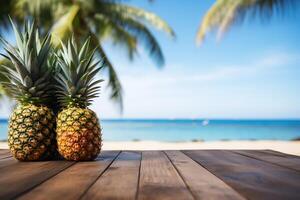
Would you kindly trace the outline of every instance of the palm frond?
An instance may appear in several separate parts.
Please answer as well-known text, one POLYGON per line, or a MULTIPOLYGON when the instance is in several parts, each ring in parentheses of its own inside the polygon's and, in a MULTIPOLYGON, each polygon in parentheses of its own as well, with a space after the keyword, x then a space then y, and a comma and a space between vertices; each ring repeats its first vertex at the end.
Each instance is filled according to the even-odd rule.
POLYGON ((0 36, 5 33, 4 32, 3 29, 8 30, 9 25, 9 21, 8 17, 11 13, 11 9, 12 5, 11 0, 1 0, 0 9, 0 28, 1 26, 0 32, 0 36))
POLYGON ((126 50, 131 61, 133 59, 134 55, 137 51, 137 38, 126 30, 124 28, 113 21, 108 17, 105 15, 98 13, 94 16, 97 22, 97 29, 100 34, 98 34, 101 38, 105 38, 105 36, 112 38, 113 42, 118 45, 123 45, 126 49, 126 50), (105 33, 102 34, 100 33, 104 26, 105 28, 105 33))
MULTIPOLYGON (((73 1, 67 0, 2 0, 0 4, 0 11, 7 10, 18 24, 22 23, 27 19, 35 19, 35 21, 40 28, 40 34, 44 36, 51 27, 52 39, 52 43, 56 45, 61 41, 66 41, 67 37, 73 34, 77 44, 81 44, 86 37, 92 33, 92 47, 101 46, 96 52, 104 57, 104 65, 108 71, 109 77, 108 85, 111 90, 111 98, 119 102, 122 110, 122 88, 114 67, 106 55, 106 53, 102 47, 103 40, 103 36, 106 36, 117 45, 122 45, 128 54, 129 59, 133 59, 137 52, 138 46, 141 45, 149 52, 149 54, 160 66, 164 64, 164 58, 160 47, 156 39, 150 30, 151 27, 166 33, 174 39, 175 34, 171 27, 162 19, 154 13, 132 6, 123 4, 118 0, 92 0, 88 1, 78 0, 73 1), (4 7, 2 2, 15 2, 9 6, 4 7)), ((1 27, 2 18, 0 18, 0 25, 1 27)))
POLYGON ((291 0, 216 0, 216 1, 204 16, 201 23, 196 36, 196 40, 197 44, 201 44, 208 32, 213 30, 217 30, 217 35, 219 39, 230 27, 233 23, 240 22, 244 21, 246 19, 253 20, 257 18, 258 15, 261 20, 267 21, 270 20, 272 16, 276 14, 281 15, 284 13, 286 13, 299 5, 299 1, 291 0))
POLYGON ((34 16, 41 16, 39 17, 45 16, 45 12, 49 13, 49 9, 51 6, 55 1, 56 0, 16 0, 18 1, 14 1, 13 7, 14 13, 14 15, 18 17, 19 18, 24 19, 26 16, 26 14, 30 13, 34 16), (28 13, 24 12, 24 9, 25 7, 28 13))
POLYGON ((59 0, 9 0, 12 2, 11 11, 11 16, 13 16, 16 21, 20 24, 24 23, 24 20, 26 20, 34 18, 36 23, 40 26, 40 30, 42 34, 46 33, 55 21, 54 17, 58 11, 57 6, 59 2, 59 0))
POLYGON ((111 91, 110 98, 114 100, 119 104, 121 113, 123 110, 123 91, 122 86, 119 79, 117 74, 112 64, 109 60, 100 42, 95 34, 91 32, 91 43, 93 43, 95 47, 96 45, 97 47, 97 52, 99 53, 103 60, 103 65, 106 69, 107 67, 109 77, 108 82, 108 86, 110 87, 111 91))
POLYGON ((103 10, 112 13, 112 14, 117 13, 121 13, 124 15, 130 16, 134 18, 136 19, 134 20, 144 20, 144 22, 148 23, 158 30, 166 32, 169 36, 174 37, 175 37, 175 34, 173 30, 168 24, 168 23, 154 13, 136 7, 118 3, 106 2, 101 4, 103 5, 102 6, 103 10))
POLYGON ((62 40, 66 38, 68 35, 69 37, 73 29, 73 24, 77 14, 80 8, 77 4, 73 4, 69 9, 67 13, 60 18, 52 27, 51 29, 52 35, 52 43, 55 45, 59 45, 61 41, 62 40))
POLYGON ((105 13, 102 14, 105 14, 111 21, 117 25, 122 27, 131 34, 135 36, 137 38, 138 44, 143 44, 145 48, 146 51, 148 51, 150 57, 152 57, 155 62, 156 62, 158 66, 163 66, 165 61, 164 58, 162 51, 159 44, 149 29, 145 25, 131 17, 123 13, 114 13, 114 15, 110 15, 110 13, 103 12, 105 13))

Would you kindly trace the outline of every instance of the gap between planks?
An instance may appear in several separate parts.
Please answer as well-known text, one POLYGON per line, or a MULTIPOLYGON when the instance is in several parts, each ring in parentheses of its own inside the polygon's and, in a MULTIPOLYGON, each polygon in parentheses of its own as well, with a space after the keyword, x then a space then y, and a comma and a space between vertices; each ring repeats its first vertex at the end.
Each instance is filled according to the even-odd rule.
POLYGON ((93 184, 103 173, 120 153, 120 151, 114 151, 116 152, 109 151, 104 152, 94 161, 78 162, 68 168, 42 183, 22 196, 19 197, 19 199, 60 199, 62 196, 65 199, 79 199, 93 184))
POLYGON ((273 200, 278 199, 299 199, 300 197, 299 191, 300 187, 299 183, 300 179, 300 174, 295 171, 266 162, 228 151, 222 150, 201 150, 197 151, 185 150, 184 153, 203 166, 248 199, 269 199, 271 196, 273 200))
MULTIPOLYGON (((185 185, 192 195, 194 199, 197 199, 197 196, 192 189, 188 183, 187 185, 187 182, 182 174, 181 172, 180 174, 180 172, 176 166, 174 162, 176 162, 176 160, 173 160, 169 157, 173 155, 167 155, 169 154, 173 151, 168 151, 168 154, 167 151, 163 151, 165 155, 166 155, 170 162, 173 166, 176 171, 181 178, 185 185)), ((174 154, 174 151, 173 152, 174 154)))
POLYGON ((0 160, 11 157, 13 156, 11 155, 9 150, 7 149, 0 149, 0 160))
POLYGON ((141 165, 143 157, 142 151, 140 152, 141 156, 140 163, 139 163, 138 178, 138 182, 136 188, 137 188, 136 191, 135 198, 133 199, 137 200, 138 198, 139 191, 140 179, 141 169, 141 165))
POLYGON ((137 191, 140 164, 141 160, 141 152, 137 151, 122 151, 114 161, 101 176, 89 189, 82 197, 81 199, 87 199, 85 200, 92 199, 135 199, 137 191))
MULTIPOLYGON (((82 199, 97 199, 101 198, 108 199, 112 198, 117 199, 149 199, 153 198, 143 194, 146 191, 143 188, 143 180, 141 180, 144 175, 143 167, 144 163, 143 154, 146 155, 146 160, 148 154, 156 154, 155 159, 162 159, 163 164, 171 166, 167 171, 177 174, 179 178, 174 182, 178 186, 182 180, 184 187, 182 188, 187 188, 192 197, 185 193, 185 198, 198 199, 204 198, 207 199, 215 199, 219 198, 226 199, 245 199, 221 180, 180 151, 159 151, 135 152, 125 151, 120 154, 87 191, 82 197, 82 199), (125 181, 119 178, 123 178, 128 180, 126 187, 125 187, 125 181), (131 189, 129 188, 136 188, 136 191, 127 192, 131 189), (127 174, 127 177, 122 177, 122 174, 127 174), (118 193, 114 193, 114 191, 118 191, 118 193)), ((169 188, 164 191, 159 191, 162 198, 166 199, 169 188)), ((163 181, 172 181, 173 176, 169 177, 163 181)), ((169 185, 161 185, 162 188, 169 185)), ((177 198, 177 196, 173 196, 172 198, 177 198)), ((156 168, 159 170, 162 168, 156 168)))
POLYGON ((194 199, 193 195, 187 187, 182 179, 167 156, 163 151, 143 151, 142 154, 143 158, 141 163, 140 178, 139 187, 139 191, 137 199, 147 200, 158 199, 170 200, 177 199, 183 199, 187 200, 190 199, 194 199))
MULTIPOLYGON (((244 199, 241 195, 240 190, 238 190, 221 177, 210 168, 205 165, 198 159, 194 160, 194 158, 183 152, 192 152, 196 154, 203 151, 145 151, 139 152, 140 157, 133 156, 134 168, 131 172, 134 176, 131 186, 134 187, 136 192, 130 194, 133 199, 149 199, 157 197, 166 197, 165 199, 178 199, 182 198, 187 199, 244 199), (159 178, 158 183, 163 189, 166 185, 160 182, 172 184, 175 188, 179 186, 181 192, 168 188, 164 191, 154 187, 151 181, 145 180, 145 176, 151 179, 159 178), (154 196, 147 196, 148 191, 152 191, 154 196), (149 170, 150 166, 154 167, 153 171, 149 170), (154 161, 158 158, 158 162, 154 161)), ((117 175, 124 172, 125 168, 132 167, 130 161, 122 168, 127 157, 131 155, 133 151, 120 151, 103 171, 95 178, 88 185, 83 193, 81 192, 77 197, 85 199, 95 192, 97 193, 95 188, 99 189, 96 185, 119 188, 123 185, 111 185, 109 176, 119 178, 117 175)), ((38 183, 33 184, 24 191, 19 194, 21 199, 29 199, 35 196, 32 194, 41 194, 48 190, 55 196, 57 192, 50 189, 58 178, 65 182, 64 175, 70 170, 81 163, 73 164, 62 169, 42 180, 38 183)), ((229 153, 240 156, 245 160, 244 158, 258 160, 253 163, 261 162, 271 165, 268 161, 256 159, 251 157, 234 152, 226 151, 225 156, 229 153)), ((9 167, 16 165, 11 161, 11 164, 3 167, 7 171, 9 167)), ((283 166, 278 166, 274 165, 275 169, 283 166)), ((72 193, 76 192, 72 186, 72 193)), ((68 199, 66 194, 64 198, 68 199)), ((18 165, 23 163, 17 162, 18 165)), ((213 151, 205 151, 208 153, 213 151)), ((79 187, 75 187, 77 191, 79 187)), ((13 158, 5 159, 10 160, 13 158)))
POLYGON ((175 168, 182 178, 189 189, 193 195, 195 199, 204 199, 213 200, 217 199, 232 200, 245 200, 245 198, 243 197, 236 191, 220 179, 198 163, 180 151, 164 151, 169 158, 175 168))
POLYGON ((293 155, 283 154, 279 152, 263 150, 232 150, 231 152, 235 153, 248 157, 263 161, 278 166, 286 168, 300 172, 300 157, 295 156, 293 155))
POLYGON ((7 159, 10 164, 1 168, 0 185, 6 186, 0 188, 0 199, 11 199, 23 194, 59 173, 74 164, 73 162, 54 161, 38 162, 20 162, 16 161, 12 158, 7 159))

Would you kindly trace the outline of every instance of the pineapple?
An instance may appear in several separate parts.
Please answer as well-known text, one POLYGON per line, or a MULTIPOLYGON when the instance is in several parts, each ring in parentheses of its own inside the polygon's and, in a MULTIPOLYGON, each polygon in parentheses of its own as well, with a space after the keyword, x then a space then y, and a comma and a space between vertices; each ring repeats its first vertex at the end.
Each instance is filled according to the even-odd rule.
POLYGON ((86 41, 80 50, 77 47, 73 37, 68 43, 67 47, 62 43, 62 48, 57 55, 57 62, 60 69, 60 74, 56 77, 57 83, 57 98, 61 106, 61 110, 58 114, 57 121, 57 135, 58 151, 65 159, 78 161, 85 160, 92 160, 96 158, 100 152, 102 140, 101 139, 101 130, 99 122, 95 112, 86 107, 90 105, 93 98, 97 97, 97 93, 100 88, 97 84, 104 80, 95 80, 95 76, 102 66, 97 67, 100 62, 93 62, 94 52, 96 51, 89 51, 89 40, 86 41))
POLYGON ((34 24, 27 23, 21 33, 12 22, 13 27, 17 43, 16 47, 11 46, 8 42, 1 38, 6 54, 1 54, 7 59, 11 61, 12 65, 1 65, 1 74, 7 77, 7 81, 1 83, 5 90, 10 92, 16 100, 18 104, 14 110, 9 120, 8 143, 12 155, 17 159, 23 161, 29 161, 49 159, 56 151, 55 128, 55 116, 51 108, 47 106, 51 95, 51 82, 52 70, 49 66, 47 61, 51 48, 49 34, 41 40, 38 32, 34 24))

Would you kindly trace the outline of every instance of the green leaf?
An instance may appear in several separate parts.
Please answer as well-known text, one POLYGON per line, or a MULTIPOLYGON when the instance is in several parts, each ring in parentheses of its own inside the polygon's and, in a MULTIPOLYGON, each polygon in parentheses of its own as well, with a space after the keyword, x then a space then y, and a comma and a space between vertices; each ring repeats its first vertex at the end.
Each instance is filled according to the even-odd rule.
POLYGON ((78 14, 80 8, 79 5, 75 4, 73 4, 70 8, 68 12, 64 15, 53 25, 51 29, 52 35, 52 41, 54 45, 59 45, 61 41, 67 37, 73 29, 73 23, 77 14, 78 14))
POLYGON ((116 13, 134 17, 137 21, 141 19, 150 24, 155 28, 157 29, 165 32, 172 37, 176 36, 175 35, 175 34, 171 27, 161 18, 155 14, 151 12, 135 7, 123 4, 118 3, 114 3, 106 2, 108 3, 103 3, 108 12, 116 13))
POLYGON ((90 32, 91 34, 91 42, 95 45, 93 46, 98 46, 97 51, 102 58, 103 60, 103 65, 108 71, 109 76, 108 85, 111 90, 110 98, 113 100, 115 100, 119 105, 121 113, 123 110, 123 99, 122 94, 123 92, 122 87, 117 74, 113 66, 107 57, 101 44, 98 39, 94 33, 90 32))
POLYGON ((204 16, 199 27, 196 37, 197 44, 201 44, 205 37, 210 31, 217 30, 217 36, 219 40, 225 32, 235 23, 244 21, 246 16, 251 20, 256 20, 258 16, 261 21, 269 21, 273 18, 271 16, 275 14, 282 14, 294 10, 300 5, 298 0, 290 0, 216 0, 215 2, 207 12, 204 16))

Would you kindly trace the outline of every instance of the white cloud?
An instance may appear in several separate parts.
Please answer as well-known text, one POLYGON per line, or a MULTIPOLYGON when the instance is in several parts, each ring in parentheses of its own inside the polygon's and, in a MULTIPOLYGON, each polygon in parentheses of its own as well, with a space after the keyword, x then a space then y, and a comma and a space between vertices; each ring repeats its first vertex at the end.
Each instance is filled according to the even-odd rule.
POLYGON ((227 65, 224 65, 220 67, 214 67, 215 69, 209 71, 203 74, 198 73, 200 74, 193 75, 186 80, 203 81, 212 81, 224 79, 229 79, 236 78, 240 76, 250 76, 267 70, 271 70, 273 68, 279 67, 283 67, 286 65, 296 62, 300 61, 300 56, 298 55, 294 55, 282 53, 275 53, 277 54, 272 54, 255 61, 248 64, 231 65, 225 66, 227 65))
POLYGON ((247 64, 242 64, 215 66, 211 66, 204 69, 199 68, 195 67, 189 68, 185 68, 184 65, 178 67, 178 64, 166 66, 164 70, 155 70, 157 69, 150 70, 146 73, 140 70, 135 71, 127 73, 121 75, 122 81, 125 85, 134 85, 138 84, 140 87, 142 82, 143 86, 148 85, 152 85, 169 84, 181 82, 202 81, 216 81, 224 79, 231 79, 236 78, 242 76, 251 76, 258 73, 278 67, 283 67, 288 64, 300 61, 300 56, 296 55, 281 53, 282 54, 276 53, 277 54, 272 54, 247 64))

